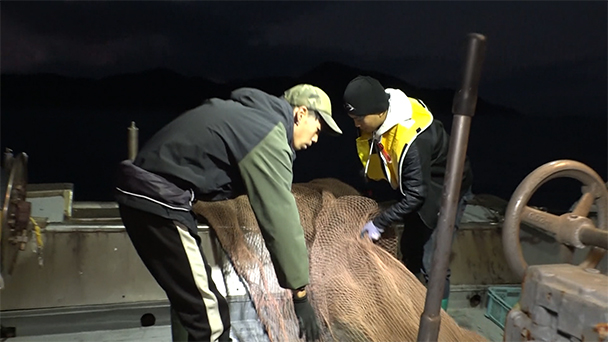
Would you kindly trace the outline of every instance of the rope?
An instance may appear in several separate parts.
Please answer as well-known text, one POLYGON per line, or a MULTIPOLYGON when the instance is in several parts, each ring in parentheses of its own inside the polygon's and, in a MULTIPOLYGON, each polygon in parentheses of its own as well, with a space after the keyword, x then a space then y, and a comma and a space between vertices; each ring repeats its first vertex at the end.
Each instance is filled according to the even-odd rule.
POLYGON ((41 229, 35 220, 31 217, 30 216, 30 220, 34 226, 37 243, 38 248, 42 249, 43 245, 43 243, 41 233, 41 229))
POLYGON ((30 221, 34 226, 34 230, 36 237, 37 246, 37 250, 39 266, 43 266, 43 259, 42 254, 43 242, 41 234, 41 229, 35 220, 31 217, 30 216, 30 221))

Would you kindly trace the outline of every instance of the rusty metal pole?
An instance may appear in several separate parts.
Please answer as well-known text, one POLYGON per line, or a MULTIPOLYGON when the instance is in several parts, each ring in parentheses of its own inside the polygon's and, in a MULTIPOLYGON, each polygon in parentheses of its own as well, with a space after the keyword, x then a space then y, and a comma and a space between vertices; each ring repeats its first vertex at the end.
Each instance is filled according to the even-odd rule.
POLYGON ((132 120, 131 125, 128 129, 128 158, 132 161, 135 159, 138 152, 138 129, 135 125, 135 121, 134 123, 132 120))
POLYGON ((438 229, 438 236, 433 255, 431 270, 424 310, 421 316, 417 341, 422 342, 438 341, 441 320, 440 313, 440 308, 450 256, 454 223, 457 209, 470 128, 470 124, 476 108, 478 88, 482 65, 485 55, 485 36, 471 32, 468 36, 467 54, 463 72, 463 80, 461 88, 455 95, 452 109, 454 116, 450 138, 445 181, 443 188, 441 209, 436 229, 438 229))

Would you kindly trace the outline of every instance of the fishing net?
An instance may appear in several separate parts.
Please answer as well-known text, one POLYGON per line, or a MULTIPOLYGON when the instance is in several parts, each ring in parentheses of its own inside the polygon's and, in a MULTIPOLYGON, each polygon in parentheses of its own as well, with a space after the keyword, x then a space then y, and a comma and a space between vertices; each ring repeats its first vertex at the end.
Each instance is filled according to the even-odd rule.
MULTIPOLYGON (((309 253, 310 273, 309 297, 323 328, 321 341, 416 341, 419 322, 424 306, 426 289, 420 282, 397 258, 397 237, 394 231, 388 231, 377 244, 359 237, 361 226, 379 210, 376 202, 360 195, 355 189, 335 179, 319 179, 308 183, 294 184, 292 190, 297 203, 309 253)), ((246 195, 235 199, 217 202, 196 202, 194 210, 208 221, 249 292, 259 317, 271 342, 298 341, 298 324, 293 308, 290 291, 281 288, 278 284, 272 263, 246 195)), ((439 341, 486 341, 480 335, 462 328, 442 310, 439 341)))

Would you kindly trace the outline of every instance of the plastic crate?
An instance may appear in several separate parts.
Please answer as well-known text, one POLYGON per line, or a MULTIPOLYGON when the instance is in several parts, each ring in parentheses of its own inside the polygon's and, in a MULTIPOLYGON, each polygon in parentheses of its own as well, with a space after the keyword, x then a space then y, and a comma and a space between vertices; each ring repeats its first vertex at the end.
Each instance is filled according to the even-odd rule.
POLYGON ((521 293, 521 287, 488 287, 488 301, 485 316, 495 323, 503 329, 506 319, 507 314, 511 309, 519 300, 521 293))

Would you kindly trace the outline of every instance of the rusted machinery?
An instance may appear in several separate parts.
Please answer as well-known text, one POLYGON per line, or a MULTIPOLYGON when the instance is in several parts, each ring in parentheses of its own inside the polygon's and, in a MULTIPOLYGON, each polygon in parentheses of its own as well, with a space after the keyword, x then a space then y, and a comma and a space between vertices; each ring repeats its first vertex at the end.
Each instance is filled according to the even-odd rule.
POLYGON ((514 193, 507 208, 503 230, 503 242, 506 259, 513 271, 522 278, 522 290, 519 303, 506 316, 504 341, 608 341, 608 277, 595 268, 605 255, 608 248, 608 193, 606 185, 600 176, 589 167, 579 162, 570 160, 558 160, 544 165, 536 169, 523 180, 514 193), (570 211, 559 216, 528 206, 528 202, 539 187, 551 180, 563 177, 572 178, 582 182, 581 197, 570 211), (560 264, 528 266, 523 254, 520 241, 520 227, 522 223, 535 228, 553 237, 557 243, 561 243, 560 264), (575 262, 573 258, 576 250, 580 250, 589 249, 581 263, 575 262), (596 217, 588 217, 593 205, 597 208, 596 217))
MULTIPOLYGON (((32 227, 37 226, 32 222, 31 215, 31 203, 26 200, 27 170, 27 164, 28 156, 24 152, 14 156, 11 150, 5 151, 4 168, 1 176, 4 178, 2 186, 4 191, 2 198, 2 217, 0 227, 0 268, 1 272, 0 279, 0 289, 4 288, 4 278, 8 275, 12 274, 17 257, 19 252, 25 250, 29 237, 32 232, 32 227)), ((38 236, 41 231, 37 230, 38 236)))

